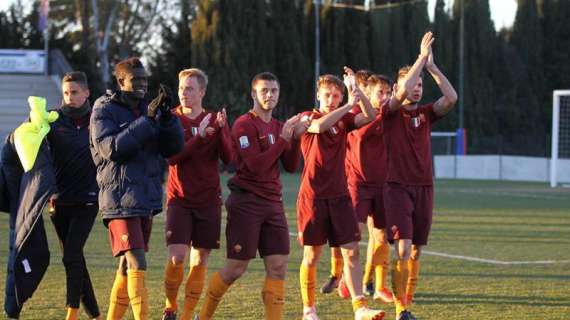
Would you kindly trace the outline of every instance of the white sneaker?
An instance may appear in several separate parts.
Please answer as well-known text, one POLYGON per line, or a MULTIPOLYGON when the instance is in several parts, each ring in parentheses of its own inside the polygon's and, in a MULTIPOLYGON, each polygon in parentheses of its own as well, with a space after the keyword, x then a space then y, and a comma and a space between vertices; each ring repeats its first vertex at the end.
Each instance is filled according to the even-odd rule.
POLYGON ((316 311, 316 309, 314 306, 310 308, 304 308, 303 316, 302 320, 319 320, 319 316, 318 318, 316 311))
POLYGON ((377 310, 371 309, 367 307, 362 307, 355 311, 355 320, 380 320, 384 319, 385 313, 383 310, 377 310))

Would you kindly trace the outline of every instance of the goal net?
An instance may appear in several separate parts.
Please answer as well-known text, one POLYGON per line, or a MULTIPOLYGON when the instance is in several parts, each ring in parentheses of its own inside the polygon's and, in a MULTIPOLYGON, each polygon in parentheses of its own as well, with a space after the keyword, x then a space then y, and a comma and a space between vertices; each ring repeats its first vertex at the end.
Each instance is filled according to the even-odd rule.
POLYGON ((550 173, 550 183, 551 187, 555 187, 560 184, 570 184, 570 90, 557 90, 553 92, 552 131, 550 173))

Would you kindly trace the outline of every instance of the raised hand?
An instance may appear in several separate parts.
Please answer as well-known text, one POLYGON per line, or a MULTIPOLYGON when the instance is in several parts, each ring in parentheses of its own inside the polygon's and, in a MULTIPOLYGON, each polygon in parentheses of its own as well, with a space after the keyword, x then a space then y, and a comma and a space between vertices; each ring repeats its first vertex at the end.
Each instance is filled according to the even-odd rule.
POLYGON ((294 133, 294 130, 301 118, 299 114, 296 115, 288 119, 284 124, 282 128, 281 135, 281 137, 288 141, 290 141, 294 133))
POLYGON ((422 39, 420 49, 420 56, 424 57, 428 57, 430 55, 431 51, 431 47, 435 39, 433 36, 433 33, 430 31, 425 33, 422 39))
POLYGON ((429 70, 435 66, 434 59, 433 50, 430 46, 429 54, 428 57, 426 61, 425 67, 429 70))
POLYGON ((207 134, 210 135, 212 134, 214 129, 212 127, 208 127, 212 114, 210 113, 208 113, 201 121, 198 128, 198 133, 200 137, 204 138, 207 134))
POLYGON ((223 128, 227 122, 227 115, 225 107, 221 109, 221 111, 217 113, 216 118, 216 122, 219 128, 223 128))
POLYGON ((362 96, 360 96, 364 94, 362 92, 355 84, 350 90, 349 92, 348 103, 349 104, 353 106, 357 105, 362 99, 362 96))
POLYGON ((354 71, 350 68, 346 66, 344 68, 344 72, 343 77, 344 83, 347 88, 347 89, 349 92, 349 94, 356 85, 356 80, 354 71))

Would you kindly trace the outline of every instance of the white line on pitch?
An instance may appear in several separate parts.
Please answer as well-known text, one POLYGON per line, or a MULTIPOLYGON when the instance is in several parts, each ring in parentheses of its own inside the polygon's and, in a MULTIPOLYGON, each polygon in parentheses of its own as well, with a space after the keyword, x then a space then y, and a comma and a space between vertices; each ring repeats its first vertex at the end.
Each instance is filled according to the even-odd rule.
MULTIPOLYGON (((482 258, 448 254, 425 250, 422 250, 422 254, 441 257, 446 258, 469 261, 491 264, 500 265, 529 265, 552 264, 563 264, 570 263, 570 260, 549 260, 527 261, 502 261, 490 259, 486 259, 482 258)), ((298 236, 293 233, 289 233, 290 236, 295 238, 298 236)), ((362 246, 366 246, 368 244, 365 242, 358 243, 362 246)))

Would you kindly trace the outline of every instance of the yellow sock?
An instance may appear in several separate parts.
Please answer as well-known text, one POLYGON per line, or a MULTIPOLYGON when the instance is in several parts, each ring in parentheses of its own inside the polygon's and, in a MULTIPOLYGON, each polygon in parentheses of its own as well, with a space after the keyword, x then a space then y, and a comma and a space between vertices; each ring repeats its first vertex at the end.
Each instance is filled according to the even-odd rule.
POLYGON ((283 317, 283 313, 285 290, 285 284, 284 280, 274 279, 266 277, 262 294, 263 301, 265 306, 265 319, 270 320, 281 320, 283 317))
POLYGON ((129 305, 129 299, 127 285, 127 276, 123 275, 121 271, 117 271, 111 292, 110 297, 109 307, 107 315, 107 320, 118 320, 122 319, 129 305))
POLYGON ((145 270, 127 270, 128 284, 128 294, 131 306, 133 312, 133 316, 135 320, 147 320, 149 315, 148 293, 147 289, 145 285, 145 270))
POLYGON ((386 243, 381 243, 375 251, 374 259, 375 263, 375 290, 378 292, 382 290, 386 287, 387 275, 389 268, 389 256, 390 246, 386 243))
POLYGON ((372 261, 367 261, 365 265, 364 270, 362 281, 362 282, 365 286, 370 281, 372 273, 372 271, 374 268, 372 261))
POLYGON ((343 260, 342 256, 337 258, 336 256, 332 255, 331 258, 331 276, 333 276, 337 278, 339 278, 342 276, 344 264, 343 265, 343 260))
MULTIPOLYGON (((420 267, 420 261, 418 260, 414 260, 410 259, 408 262, 408 266, 409 272, 407 282, 406 291, 406 295, 409 297, 413 297, 415 293, 416 290, 419 277, 420 267)), ((409 304, 412 301, 408 301, 409 304)))
POLYGON ((165 309, 171 311, 177 311, 177 300, 178 290, 183 279, 184 271, 184 264, 182 263, 175 264, 169 259, 166 263, 165 269, 164 282, 164 287, 166 299, 165 304, 165 309))
POLYGON ((229 285, 224 282, 218 272, 215 272, 210 278, 207 290, 203 304, 199 315, 199 319, 204 320, 209 320, 213 315, 217 307, 223 296, 229 287, 229 285))
POLYGON ((353 311, 355 312, 359 309, 363 307, 367 307, 367 300, 362 296, 361 296, 352 300, 353 311))
POLYGON ((408 276, 408 261, 398 259, 393 262, 392 269, 392 288, 394 295, 394 302, 396 306, 396 313, 397 315, 401 312, 407 308, 404 304, 405 296, 405 290, 407 282, 408 276))
POLYGON ((66 320, 77 320, 79 319, 78 314, 79 314, 79 310, 78 308, 74 308, 68 307, 67 309, 67 313, 66 320))
POLYGON ((300 272, 300 283, 302 298, 303 306, 308 307, 313 307, 315 304, 315 294, 316 272, 316 267, 308 267, 301 263, 300 272))
POLYGON ((186 282, 185 289, 185 293, 184 308, 179 320, 191 320, 193 315, 194 310, 196 306, 199 301, 204 285, 206 276, 207 268, 204 266, 192 266, 188 275, 186 282))

